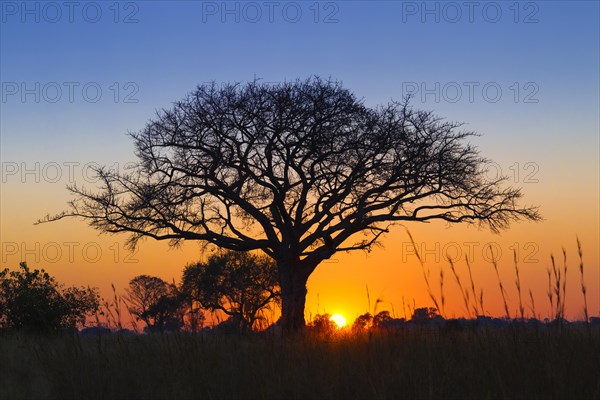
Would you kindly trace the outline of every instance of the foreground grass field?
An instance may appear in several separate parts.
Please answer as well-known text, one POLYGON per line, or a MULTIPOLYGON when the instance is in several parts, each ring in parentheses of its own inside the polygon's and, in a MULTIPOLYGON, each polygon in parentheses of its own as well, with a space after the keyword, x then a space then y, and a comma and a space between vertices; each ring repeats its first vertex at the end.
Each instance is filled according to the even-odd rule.
POLYGON ((133 399, 210 399, 233 398, 270 399, 278 398, 295 399, 318 398, 433 399, 600 399, 600 332, 597 328, 577 327, 510 328, 482 328, 446 331, 416 330, 354 335, 342 332, 328 337, 310 336, 292 338, 264 335, 249 337, 227 336, 157 335, 124 336, 112 335, 99 338, 67 337, 44 337, 15 334, 0 335, 0 399, 44 398, 55 399, 133 399))

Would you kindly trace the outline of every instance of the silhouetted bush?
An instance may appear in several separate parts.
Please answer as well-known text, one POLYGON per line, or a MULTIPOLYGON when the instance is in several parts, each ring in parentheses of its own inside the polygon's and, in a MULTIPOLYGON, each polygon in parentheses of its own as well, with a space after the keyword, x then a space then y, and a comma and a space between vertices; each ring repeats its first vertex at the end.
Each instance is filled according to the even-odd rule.
POLYGON ((367 330, 371 328, 373 317, 371 313, 367 312, 367 313, 361 315, 356 318, 352 325, 352 331, 355 332, 362 332, 367 330))
POLYGON ((0 272, 0 326, 9 328, 40 332, 56 331, 85 325, 87 316, 97 311, 99 306, 99 295, 96 288, 63 287, 43 269, 30 270, 26 263, 22 261, 18 271, 11 271, 7 268, 0 272))
POLYGON ((337 326, 334 321, 331 320, 331 315, 327 313, 323 314, 317 314, 314 318, 308 325, 309 330, 319 334, 326 335, 331 335, 337 330, 337 326))

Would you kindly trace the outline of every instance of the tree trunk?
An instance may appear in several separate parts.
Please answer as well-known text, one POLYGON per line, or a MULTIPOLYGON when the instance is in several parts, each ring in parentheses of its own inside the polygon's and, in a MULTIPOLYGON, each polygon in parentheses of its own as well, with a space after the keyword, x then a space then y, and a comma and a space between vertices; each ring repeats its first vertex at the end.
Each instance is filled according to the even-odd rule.
POLYGON ((282 303, 281 327, 283 332, 287 334, 292 333, 298 333, 302 331, 305 326, 304 312, 307 290, 306 286, 309 275, 298 269, 289 266, 279 267, 279 273, 282 303))

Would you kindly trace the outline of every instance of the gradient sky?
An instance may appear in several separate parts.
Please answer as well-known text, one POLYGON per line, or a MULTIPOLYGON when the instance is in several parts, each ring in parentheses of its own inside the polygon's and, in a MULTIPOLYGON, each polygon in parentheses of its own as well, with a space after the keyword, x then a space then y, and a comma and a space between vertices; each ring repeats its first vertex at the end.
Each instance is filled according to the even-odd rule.
MULTIPOLYGON (((562 261, 561 246, 567 250, 567 312, 572 319, 583 315, 575 237, 582 239, 590 314, 600 315, 599 38, 599 3, 594 1, 482 2, 206 2, 194 1, 78 2, 71 10, 68 2, 2 2, 1 7, 0 47, 2 183, 0 198, 1 267, 15 268, 25 258, 31 266, 44 267, 64 283, 99 286, 106 297, 113 282, 120 291, 134 275, 146 273, 177 280, 184 265, 202 257, 196 243, 169 251, 167 244, 145 241, 133 256, 124 251, 122 236, 101 236, 77 219, 33 227, 34 220, 64 209, 69 198, 65 185, 75 182, 93 187, 85 172, 89 162, 123 168, 134 159, 132 142, 125 133, 141 129, 157 110, 171 105, 203 82, 249 81, 257 77, 269 83, 317 75, 338 79, 371 106, 414 92, 413 105, 466 124, 466 128, 483 135, 473 140, 497 170, 511 177, 513 184, 523 187, 526 204, 540 204, 544 223, 521 223, 497 236, 471 227, 448 227, 441 223, 408 226, 426 257, 435 293, 439 292, 439 270, 445 268, 446 316, 465 314, 461 298, 442 254, 447 250, 472 251, 474 280, 484 291, 486 309, 492 316, 503 313, 494 271, 485 254, 491 243, 503 252, 498 263, 513 314, 518 305, 511 248, 518 249, 524 288, 532 290, 539 315, 548 315, 547 270, 552 252, 562 261)), ((319 267, 309 281, 308 312, 339 312, 351 318, 367 310, 366 287, 370 288, 371 310, 377 298, 384 300, 377 306, 404 317, 402 302, 431 307, 418 261, 411 253, 404 229, 394 229, 372 253, 341 254, 319 267)), ((467 277, 464 261, 456 265, 464 281, 467 277)))

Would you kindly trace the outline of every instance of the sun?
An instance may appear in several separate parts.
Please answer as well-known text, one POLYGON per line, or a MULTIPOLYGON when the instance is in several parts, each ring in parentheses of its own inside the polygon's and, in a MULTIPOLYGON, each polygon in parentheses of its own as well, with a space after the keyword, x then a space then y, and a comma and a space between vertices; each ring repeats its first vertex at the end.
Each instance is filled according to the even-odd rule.
POLYGON ((341 328, 345 326, 346 324, 346 319, 343 315, 339 314, 333 314, 330 318, 330 320, 334 322, 337 326, 339 328, 341 328))

